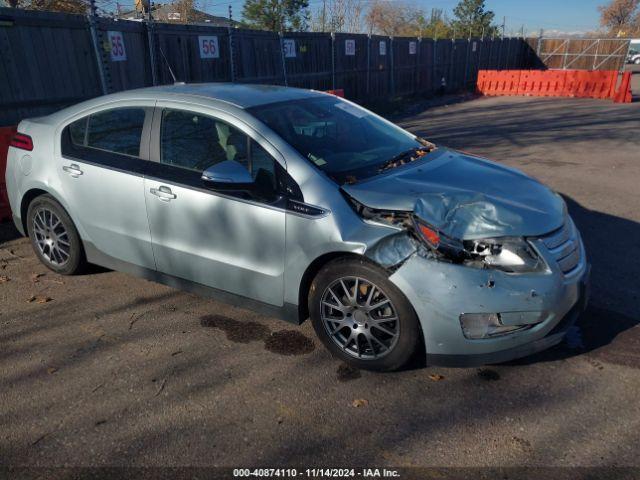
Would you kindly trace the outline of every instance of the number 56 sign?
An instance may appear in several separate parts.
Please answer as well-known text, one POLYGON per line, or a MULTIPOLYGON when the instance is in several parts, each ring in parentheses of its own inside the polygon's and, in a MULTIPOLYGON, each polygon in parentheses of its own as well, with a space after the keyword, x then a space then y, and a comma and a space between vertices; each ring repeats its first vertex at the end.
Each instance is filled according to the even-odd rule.
POLYGON ((108 31, 107 34, 110 52, 110 57, 111 61, 127 61, 126 51, 124 43, 124 39, 122 33, 117 31, 108 31))
POLYGON ((199 49, 200 53, 200 59, 220 58, 218 39, 218 36, 198 36, 199 49))

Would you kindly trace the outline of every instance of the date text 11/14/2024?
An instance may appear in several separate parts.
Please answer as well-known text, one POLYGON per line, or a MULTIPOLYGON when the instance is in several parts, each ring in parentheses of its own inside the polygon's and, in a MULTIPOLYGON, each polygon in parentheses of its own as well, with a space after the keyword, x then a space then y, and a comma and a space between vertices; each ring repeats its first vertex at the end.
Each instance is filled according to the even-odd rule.
POLYGON ((337 468, 309 468, 300 470, 293 468, 260 468, 256 469, 233 469, 233 478, 251 477, 256 478, 294 478, 298 477, 319 478, 399 478, 400 474, 397 470, 384 468, 365 468, 361 469, 337 468))

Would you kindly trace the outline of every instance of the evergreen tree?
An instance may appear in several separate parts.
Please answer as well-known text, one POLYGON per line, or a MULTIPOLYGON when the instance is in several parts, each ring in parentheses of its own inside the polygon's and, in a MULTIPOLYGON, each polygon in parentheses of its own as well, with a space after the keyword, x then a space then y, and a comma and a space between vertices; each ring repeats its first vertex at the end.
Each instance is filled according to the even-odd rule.
POLYGON ((248 27, 257 29, 275 31, 275 32, 291 30, 298 31, 302 31, 307 30, 308 26, 309 13, 308 8, 309 4, 308 0, 246 0, 242 13, 244 22, 248 27))
POLYGON ((453 11, 455 18, 452 24, 458 38, 464 38, 468 36, 477 37, 481 36, 484 31, 484 36, 490 36, 498 33, 497 27, 492 24, 495 15, 493 11, 485 10, 485 4, 484 0, 461 0, 453 11))

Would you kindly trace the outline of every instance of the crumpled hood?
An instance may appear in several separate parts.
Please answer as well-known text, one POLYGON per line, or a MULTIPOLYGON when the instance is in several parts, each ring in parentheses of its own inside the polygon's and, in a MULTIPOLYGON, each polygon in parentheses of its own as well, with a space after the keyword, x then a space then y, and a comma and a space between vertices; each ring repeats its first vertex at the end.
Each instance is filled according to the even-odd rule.
POLYGON ((561 197, 539 182, 514 169, 463 153, 443 148, 439 148, 426 156, 423 160, 391 170, 387 173, 356 184, 342 186, 343 190, 359 202, 373 209, 403 211, 413 211, 418 217, 447 235, 461 240, 508 236, 534 236, 547 233, 562 226, 565 214, 565 205, 561 197))

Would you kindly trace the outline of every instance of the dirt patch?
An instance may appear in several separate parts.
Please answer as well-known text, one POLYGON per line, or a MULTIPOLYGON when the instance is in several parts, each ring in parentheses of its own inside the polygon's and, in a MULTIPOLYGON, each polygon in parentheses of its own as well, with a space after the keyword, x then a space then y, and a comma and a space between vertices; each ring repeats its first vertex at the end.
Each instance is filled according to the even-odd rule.
POLYGON ((276 332, 275 332, 265 340, 265 349, 274 353, 282 355, 299 355, 311 353, 315 348, 314 342, 309 338, 300 332, 293 330, 281 330, 276 332))
POLYGON ((337 372, 337 379, 342 382, 354 380, 360 378, 361 374, 360 370, 356 368, 346 364, 342 364, 338 366, 337 372))
POLYGON ((242 322, 225 316, 217 315, 209 315, 201 317, 200 323, 204 327, 221 329, 225 334, 228 340, 237 343, 247 343, 255 341, 266 340, 269 336, 270 332, 269 328, 259 323, 250 321, 246 322, 242 322))

